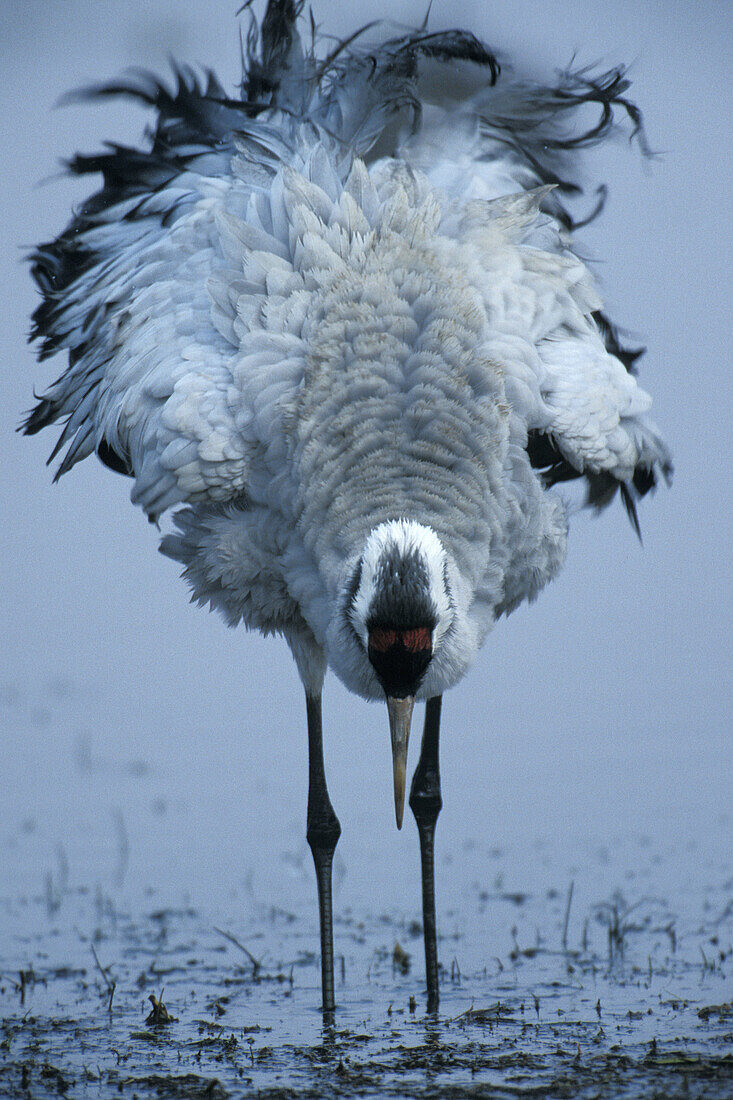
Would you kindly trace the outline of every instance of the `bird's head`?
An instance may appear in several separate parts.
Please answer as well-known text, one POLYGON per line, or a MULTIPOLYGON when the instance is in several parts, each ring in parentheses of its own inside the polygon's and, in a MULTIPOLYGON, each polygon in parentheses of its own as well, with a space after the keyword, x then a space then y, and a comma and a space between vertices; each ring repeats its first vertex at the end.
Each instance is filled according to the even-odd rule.
POLYGON ((447 556, 441 541, 431 528, 409 520, 396 520, 381 524, 371 532, 351 577, 345 611, 350 625, 386 698, 392 744, 397 825, 401 827, 404 804, 406 760, 411 718, 415 696, 426 678, 431 664, 453 622, 454 612, 447 572, 447 556))

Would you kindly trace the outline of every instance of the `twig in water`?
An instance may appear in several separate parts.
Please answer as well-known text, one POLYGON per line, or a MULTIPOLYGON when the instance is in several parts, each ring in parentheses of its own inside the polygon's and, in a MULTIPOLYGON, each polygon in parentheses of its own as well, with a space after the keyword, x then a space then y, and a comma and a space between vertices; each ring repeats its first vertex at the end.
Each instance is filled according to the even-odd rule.
POLYGON ((112 1008, 112 1003, 116 987, 116 983, 108 977, 106 970, 101 964, 93 944, 91 944, 91 948, 97 968, 98 968, 105 982, 107 990, 109 994, 108 1010, 111 1014, 112 1008))
POLYGON ((214 926, 214 931, 221 935, 241 950, 247 957, 252 966, 253 974, 254 979, 261 968, 262 960, 257 960, 246 947, 231 934, 214 926))
POLYGON ((122 812, 118 807, 113 810, 113 815, 117 840, 117 862, 115 870, 115 883, 119 888, 123 884, 129 860, 129 842, 122 812))
POLYGON ((567 936, 569 919, 574 887, 574 881, 571 880, 569 887, 564 920, 562 943, 563 950, 567 950, 567 936))

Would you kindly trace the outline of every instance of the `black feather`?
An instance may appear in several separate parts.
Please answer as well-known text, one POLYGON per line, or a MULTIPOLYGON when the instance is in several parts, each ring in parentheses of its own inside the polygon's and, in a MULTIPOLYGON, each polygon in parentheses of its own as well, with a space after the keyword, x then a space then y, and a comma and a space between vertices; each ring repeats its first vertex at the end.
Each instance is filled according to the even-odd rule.
POLYGON ((620 343, 619 330, 607 316, 602 311, 598 310, 591 313, 603 339, 606 349, 623 363, 627 371, 633 375, 637 374, 636 361, 645 354, 645 347, 627 348, 620 343))
POLYGON ((261 110, 272 103, 276 96, 287 70, 295 33, 295 27, 304 5, 304 0, 270 0, 259 29, 253 17, 248 38, 248 56, 241 83, 242 99, 252 111, 261 110))
POLYGON ((134 473, 129 458, 121 455, 116 451, 103 439, 96 450, 97 456, 105 466, 114 471, 123 475, 133 477, 134 473))
MULTIPOLYGON (((641 542, 641 532, 636 505, 636 501, 654 489, 657 483, 656 472, 652 466, 640 465, 636 467, 630 484, 620 481, 607 472, 581 472, 562 455, 552 435, 536 430, 529 430, 528 435, 527 451, 532 467, 540 472, 543 484, 547 488, 561 482, 584 478, 587 486, 586 503, 598 510, 605 508, 619 492, 630 522, 641 542)), ((621 344, 618 329, 602 311, 596 311, 592 315, 608 351, 621 361, 630 373, 636 374, 635 363, 644 354, 645 348, 627 349, 621 344)), ((665 478, 669 480, 672 465, 665 463, 661 470, 665 478)))
MULTIPOLYGON (((563 482, 584 478, 586 486, 586 504, 599 511, 608 506, 619 491, 626 511, 633 528, 641 542, 641 534, 636 505, 636 501, 655 488, 658 481, 654 467, 638 465, 630 482, 621 481, 608 472, 580 471, 561 454, 553 435, 533 429, 528 432, 527 452, 531 466, 539 472, 544 487, 548 488, 563 482)), ((672 471, 670 464, 665 463, 661 471, 668 481, 672 471)))
MULTIPOLYGON (((600 143, 607 137, 615 124, 615 108, 621 108, 632 123, 631 140, 636 139, 643 154, 652 155, 646 139, 641 110, 623 94, 631 87, 623 65, 593 76, 588 69, 568 70, 559 73, 555 87, 531 87, 526 116, 505 118, 491 114, 491 100, 487 101, 486 123, 501 136, 520 162, 526 164, 543 184, 552 184, 561 195, 574 198, 583 195, 583 189, 577 180, 568 177, 575 167, 575 158, 571 155, 578 150, 600 143), (587 105, 596 105, 601 109, 597 121, 586 129, 577 133, 567 129, 577 110, 587 105)), ((601 213, 606 199, 606 189, 602 187, 597 190, 598 199, 591 213, 577 219, 553 193, 545 201, 546 209, 569 231, 587 225, 601 213)))

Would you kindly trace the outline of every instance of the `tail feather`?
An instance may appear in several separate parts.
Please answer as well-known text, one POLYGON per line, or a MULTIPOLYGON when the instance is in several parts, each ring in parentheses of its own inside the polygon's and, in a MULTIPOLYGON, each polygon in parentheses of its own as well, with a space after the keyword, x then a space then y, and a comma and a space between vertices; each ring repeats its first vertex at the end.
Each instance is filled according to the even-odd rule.
POLYGON ((313 65, 308 66, 304 55, 296 25, 304 5, 304 0, 270 0, 260 27, 252 14, 243 63, 242 98, 254 114, 270 106, 292 110, 298 113, 305 107, 307 80, 313 65))

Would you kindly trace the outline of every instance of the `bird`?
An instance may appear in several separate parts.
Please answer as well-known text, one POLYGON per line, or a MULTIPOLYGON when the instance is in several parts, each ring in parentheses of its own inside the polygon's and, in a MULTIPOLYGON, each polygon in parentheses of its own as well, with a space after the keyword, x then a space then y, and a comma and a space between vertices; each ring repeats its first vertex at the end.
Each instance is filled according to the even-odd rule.
POLYGON ((652 400, 637 382, 638 349, 628 347, 605 311, 592 273, 575 246, 575 233, 603 207, 604 187, 586 217, 579 217, 583 151, 625 124, 645 155, 649 150, 626 70, 567 69, 549 83, 523 77, 470 31, 363 27, 335 43, 304 17, 304 0, 269 0, 259 21, 247 3, 249 23, 242 45, 242 82, 230 96, 212 71, 173 65, 173 85, 144 72, 85 90, 80 96, 129 96, 153 110, 155 123, 139 147, 110 144, 100 153, 73 156, 67 167, 78 176, 101 174, 102 182, 56 239, 34 249, 30 268, 41 295, 31 329, 41 360, 66 351, 69 364, 27 415, 20 429, 29 435, 60 421, 64 425, 49 462, 63 451, 55 480, 89 455, 132 480, 131 498, 155 524, 172 515, 159 548, 182 566, 194 600, 221 613, 227 623, 285 638, 304 688, 309 761, 306 837, 313 856, 319 905, 322 1011, 330 1019, 335 1011, 331 865, 341 829, 326 783, 321 695, 327 669, 357 696, 387 704, 396 824, 403 822, 408 744, 415 701, 426 702, 421 749, 409 796, 420 844, 427 1011, 437 1012, 440 998, 434 867, 435 826, 442 807, 439 760, 442 695, 468 675, 493 625, 555 578, 565 559, 570 506, 557 487, 578 480, 592 509, 605 508, 618 494, 638 534, 637 502, 672 472, 671 453, 648 415, 652 400))

